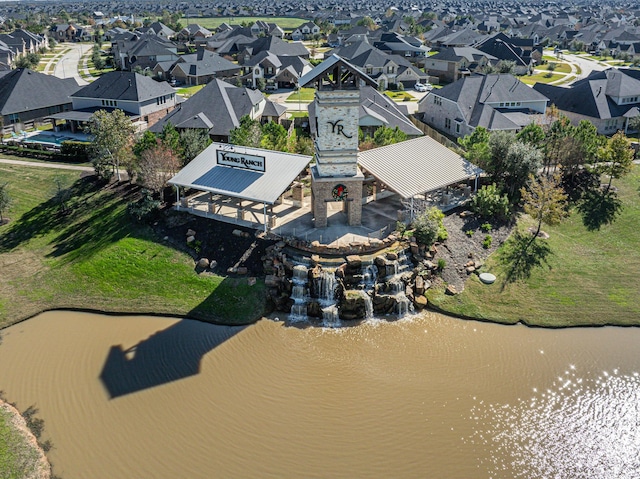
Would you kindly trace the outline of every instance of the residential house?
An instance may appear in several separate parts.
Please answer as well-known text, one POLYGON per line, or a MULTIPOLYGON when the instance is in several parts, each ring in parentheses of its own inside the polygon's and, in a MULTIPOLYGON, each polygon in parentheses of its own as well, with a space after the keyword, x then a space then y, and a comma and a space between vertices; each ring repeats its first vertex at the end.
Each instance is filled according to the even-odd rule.
MULTIPOLYGON (((529 48, 525 49, 515 43, 524 44, 528 43, 520 39, 514 41, 502 33, 497 33, 487 37, 475 46, 475 48, 498 59, 498 61, 512 62, 514 66, 514 74, 519 75, 523 75, 531 71, 536 61, 532 56, 533 48, 529 48)), ((538 58, 540 60, 541 54, 538 58)))
POLYGON ((196 43, 200 43, 213 36, 213 33, 209 30, 197 24, 189 24, 176 34, 176 41, 187 43, 188 42, 196 43))
POLYGON ((206 130, 213 140, 227 142, 231 130, 238 127, 243 116, 247 115, 256 120, 265 121, 265 116, 278 121, 283 118, 287 108, 267 100, 263 94, 259 91, 243 87, 237 87, 218 79, 214 79, 203 88, 162 119, 152 127, 151 131, 160 132, 167 123, 171 123, 177 130, 192 129, 206 130))
POLYGON ((112 53, 117 68, 124 70, 132 70, 137 67, 144 69, 153 69, 158 62, 174 61, 178 60, 177 46, 173 42, 166 40, 154 35, 135 35, 129 40, 118 40, 112 43, 112 53))
MULTIPOLYGON (((365 135, 373 136, 376 130, 381 127, 396 128, 396 127, 410 137, 415 137, 422 136, 422 132, 408 119, 406 111, 387 96, 381 93, 369 85, 360 87, 359 126, 363 131, 365 135)), ((315 116, 316 102, 314 101, 309 106, 309 115, 311 131, 315 131, 315 116)))
POLYGON ((250 28, 251 32, 253 36, 274 36, 280 38, 284 38, 284 30, 275 23, 266 22, 261 20, 257 20, 250 28))
POLYGON ((460 79, 438 90, 433 90, 419 101, 418 111, 424 123, 453 137, 463 137, 472 133, 474 129, 480 126, 492 131, 501 130, 516 131, 533 122, 544 122, 548 98, 543 94, 531 88, 510 74, 475 74, 460 79))
MULTIPOLYGON (((181 84, 190 85, 196 85, 205 84, 215 78, 221 78, 226 79, 234 76, 241 70, 240 66, 222 57, 216 53, 203 49, 199 49, 196 53, 192 54, 182 55, 173 65, 169 72, 169 77, 181 84)), ((157 73, 154 68, 154 73, 157 73)))
POLYGON ((298 41, 307 40, 311 38, 315 35, 320 34, 320 27, 313 22, 305 22, 297 28, 291 33, 291 39, 294 41, 298 41))
POLYGON ((453 82, 462 77, 470 75, 475 72, 482 72, 486 66, 497 63, 498 59, 494 56, 472 47, 451 47, 441 49, 437 54, 428 57, 425 62, 425 70, 432 76, 438 77, 440 81, 447 82, 453 82))
POLYGON ((293 88, 297 84, 300 77, 312 69, 311 65, 306 59, 296 56, 277 56, 267 51, 263 51, 252 57, 243 63, 243 80, 245 84, 254 88, 258 88, 258 79, 265 79, 265 88, 293 88))
POLYGON ((163 39, 168 40, 176 36, 176 32, 161 22, 153 22, 147 27, 142 27, 136 30, 143 34, 155 35, 163 39))
POLYGON ((50 115, 56 113, 70 110, 72 106, 71 95, 78 91, 80 87, 74 79, 63 79, 26 69, 15 69, 7 71, 0 72, 0 111, 4 126, 13 125, 16 131, 23 129, 25 122, 42 121, 50 115))
POLYGON ((423 64, 427 54, 430 49, 423 45, 421 41, 414 37, 406 36, 396 33, 382 33, 380 40, 373 43, 374 46, 382 51, 393 55, 397 55, 405 58, 415 64, 423 64))
POLYGON ((71 95, 74 115, 58 116, 58 118, 65 119, 71 118, 76 123, 90 121, 94 112, 103 109, 108 111, 119 109, 136 121, 143 130, 145 126, 151 126, 174 109, 177 104, 177 99, 174 90, 165 82, 158 82, 147 76, 127 71, 113 71, 103 75, 93 82, 77 91, 71 95))
POLYGON ((50 36, 58 42, 68 42, 77 41, 79 33, 80 27, 74 24, 68 23, 70 24, 58 24, 53 26, 50 30, 50 36))
POLYGON ((538 83, 534 85, 533 89, 548 97, 550 103, 554 105, 576 125, 582 120, 587 120, 593 123, 600 134, 611 135, 620 130, 627 131, 629 118, 640 115, 640 71, 633 69, 624 69, 610 68, 600 72, 593 72, 587 77, 574 83, 567 87, 562 87, 538 83))
POLYGON ((245 45, 243 49, 238 53, 238 61, 242 65, 252 57, 257 55, 262 52, 268 52, 276 56, 295 56, 309 60, 310 54, 306 47, 300 42, 287 42, 278 37, 270 36, 259 38, 252 42, 245 45))
POLYGON ((357 67, 376 81, 383 90, 388 88, 395 89, 400 82, 405 87, 412 87, 417 82, 426 82, 428 79, 428 75, 413 65, 409 60, 402 56, 396 55, 391 55, 365 42, 361 42, 352 44, 332 50, 332 54, 334 53, 347 60, 353 65, 357 67))

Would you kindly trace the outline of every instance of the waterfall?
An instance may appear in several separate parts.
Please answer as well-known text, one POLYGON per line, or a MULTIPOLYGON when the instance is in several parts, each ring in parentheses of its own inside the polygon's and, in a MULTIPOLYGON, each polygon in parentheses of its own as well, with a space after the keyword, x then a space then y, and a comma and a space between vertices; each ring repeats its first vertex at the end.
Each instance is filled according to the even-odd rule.
POLYGON ((322 308, 323 318, 323 327, 338 327, 341 325, 340 323, 337 305, 335 304, 322 308))
POLYGON ((362 269, 362 284, 365 289, 371 289, 375 286, 376 280, 377 282, 378 269, 374 263, 367 265, 363 264, 362 269))
POLYGON ((335 271, 323 270, 318 278, 316 278, 316 290, 318 294, 319 303, 324 307, 335 305, 336 302, 335 297, 335 291, 337 283, 334 272, 335 271))
POLYGON ((303 321, 307 321, 307 297, 306 290, 308 282, 308 268, 304 265, 294 265, 292 280, 293 284, 291 298, 294 302, 288 319, 293 322, 303 321))
POLYGON ((386 282, 389 289, 390 293, 394 298, 396 303, 394 309, 394 313, 401 317, 414 311, 413 305, 407 297, 405 293, 405 284, 402 278, 403 273, 408 272, 410 268, 409 260, 406 255, 405 250, 398 251, 398 259, 393 261, 394 274, 387 277, 386 282))
POLYGON ((373 303, 371 298, 367 292, 365 291, 361 291, 362 296, 364 300, 365 310, 365 319, 372 319, 373 317, 373 303))

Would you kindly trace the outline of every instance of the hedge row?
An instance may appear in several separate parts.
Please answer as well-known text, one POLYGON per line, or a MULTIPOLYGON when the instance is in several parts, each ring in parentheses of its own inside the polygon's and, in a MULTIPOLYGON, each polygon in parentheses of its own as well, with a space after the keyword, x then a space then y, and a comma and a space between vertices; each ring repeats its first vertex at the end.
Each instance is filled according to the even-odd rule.
POLYGON ((74 141, 63 141, 60 150, 52 149, 40 144, 27 145, 17 142, 11 141, 7 143, 0 145, 0 152, 23 157, 61 162, 76 163, 80 163, 89 161, 89 155, 90 143, 74 141))

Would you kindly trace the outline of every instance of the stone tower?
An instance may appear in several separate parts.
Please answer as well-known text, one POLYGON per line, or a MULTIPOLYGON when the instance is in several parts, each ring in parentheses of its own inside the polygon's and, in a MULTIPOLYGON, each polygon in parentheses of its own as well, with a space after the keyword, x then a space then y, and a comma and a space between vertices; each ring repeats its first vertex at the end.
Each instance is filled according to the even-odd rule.
POLYGON ((367 84, 376 87, 376 82, 368 76, 338 56, 333 55, 315 68, 300 80, 300 86, 313 84, 316 88, 315 102, 310 112, 314 140, 316 164, 311 168, 312 179, 311 188, 312 209, 316 228, 323 228, 327 226, 327 202, 341 201, 350 226, 357 226, 361 225, 363 175, 357 165, 359 112, 360 102, 360 85, 367 84))

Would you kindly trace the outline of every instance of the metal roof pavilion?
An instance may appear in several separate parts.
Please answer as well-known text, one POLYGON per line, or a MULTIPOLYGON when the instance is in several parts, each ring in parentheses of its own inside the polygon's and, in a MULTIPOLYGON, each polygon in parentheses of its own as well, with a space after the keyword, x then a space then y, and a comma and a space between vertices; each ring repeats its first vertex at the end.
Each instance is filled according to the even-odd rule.
POLYGON ((189 188, 246 200, 260 202, 266 204, 274 204, 312 159, 308 156, 214 142, 189 163, 167 183, 175 186, 189 188), (250 160, 257 158, 262 158, 262 171, 243 167, 243 158, 250 160), (228 166, 219 162, 221 156, 232 156, 236 161, 237 166, 228 166))
POLYGON ((433 191, 463 181, 481 174, 484 171, 440 143, 428 136, 418 138, 358 153, 358 164, 363 168, 390 188, 404 198, 411 198, 416 195, 433 191))

